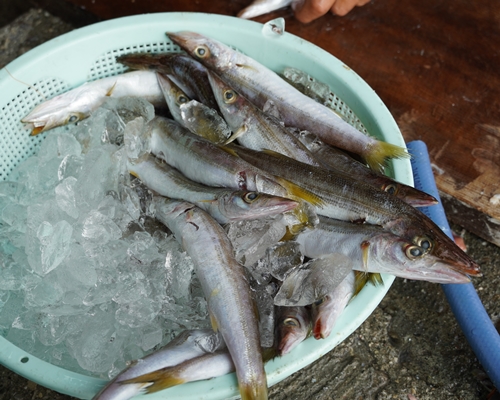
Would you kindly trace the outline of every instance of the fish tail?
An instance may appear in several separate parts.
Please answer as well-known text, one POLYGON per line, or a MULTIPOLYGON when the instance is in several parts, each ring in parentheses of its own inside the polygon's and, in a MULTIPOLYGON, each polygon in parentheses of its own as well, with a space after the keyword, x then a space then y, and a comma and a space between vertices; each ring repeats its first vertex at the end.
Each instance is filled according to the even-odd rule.
POLYGON ((372 169, 379 172, 383 172, 384 165, 387 159, 398 158, 409 158, 410 156, 406 148, 401 147, 393 144, 381 141, 375 141, 368 149, 363 156, 363 157, 370 167, 372 169))
POLYGON ((177 376, 175 371, 170 368, 166 369, 162 369, 146 374, 133 378, 125 380, 120 382, 120 384, 143 384, 145 388, 145 393, 154 393, 186 382, 185 380, 177 376))
POLYGON ((239 389, 241 397, 241 400, 268 400, 268 392, 267 383, 264 379, 264 382, 260 383, 239 383, 239 389))

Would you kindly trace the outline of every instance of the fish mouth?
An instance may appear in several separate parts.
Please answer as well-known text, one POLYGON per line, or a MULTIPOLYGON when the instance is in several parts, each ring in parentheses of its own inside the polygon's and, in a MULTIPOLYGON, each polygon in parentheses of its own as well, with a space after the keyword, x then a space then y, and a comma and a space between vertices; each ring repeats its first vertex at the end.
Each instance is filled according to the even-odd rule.
POLYGON ((178 45, 183 48, 186 48, 189 39, 186 36, 188 32, 182 32, 176 33, 170 32, 166 32, 167 37, 169 37, 172 41, 178 45))
POLYGON ((449 267, 455 271, 466 275, 480 277, 482 276, 479 265, 469 256, 454 243, 451 239, 447 240, 440 239, 436 241, 435 246, 431 253, 445 263, 449 265, 449 267))

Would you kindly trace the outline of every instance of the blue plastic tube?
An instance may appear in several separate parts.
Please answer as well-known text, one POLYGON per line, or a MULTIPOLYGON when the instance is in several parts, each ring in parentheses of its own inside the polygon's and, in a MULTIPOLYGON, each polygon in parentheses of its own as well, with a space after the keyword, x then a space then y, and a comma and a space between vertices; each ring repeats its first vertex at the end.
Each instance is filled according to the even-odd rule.
MULTIPOLYGON (((486 311, 472 283, 466 284, 442 284, 442 288, 461 329, 479 361, 482 365, 495 387, 500 389, 500 337, 486 311)), ((452 235, 435 182, 426 145, 421 141, 411 141, 407 146, 412 157, 411 161, 414 177, 415 187, 432 195, 439 200, 439 204, 433 206, 418 208, 430 218, 452 239, 452 235)))

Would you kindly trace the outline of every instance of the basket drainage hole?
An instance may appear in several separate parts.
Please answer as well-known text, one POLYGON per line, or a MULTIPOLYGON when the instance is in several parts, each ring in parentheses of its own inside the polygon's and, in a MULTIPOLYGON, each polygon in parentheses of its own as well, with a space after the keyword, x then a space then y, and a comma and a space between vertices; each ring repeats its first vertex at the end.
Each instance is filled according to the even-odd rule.
POLYGON ((26 357, 21 358, 20 362, 24 364, 28 362, 29 361, 29 357, 28 357, 24 356, 26 357))

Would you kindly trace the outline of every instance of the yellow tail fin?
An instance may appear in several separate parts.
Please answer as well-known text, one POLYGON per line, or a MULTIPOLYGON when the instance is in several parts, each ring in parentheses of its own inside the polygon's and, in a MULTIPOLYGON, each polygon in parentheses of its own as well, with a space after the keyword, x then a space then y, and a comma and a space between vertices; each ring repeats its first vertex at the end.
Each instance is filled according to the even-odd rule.
POLYGON ((370 147, 365 154, 362 155, 365 160, 372 169, 376 171, 383 172, 384 166, 387 159, 398 158, 409 158, 410 156, 406 148, 401 147, 396 145, 381 141, 378 141, 370 147))
POLYGON ((175 375, 175 368, 166 368, 162 369, 146 374, 133 378, 119 382, 122 384, 150 384, 150 386, 147 386, 145 390, 147 394, 156 392, 181 384, 185 383, 185 380, 176 376, 175 375))

